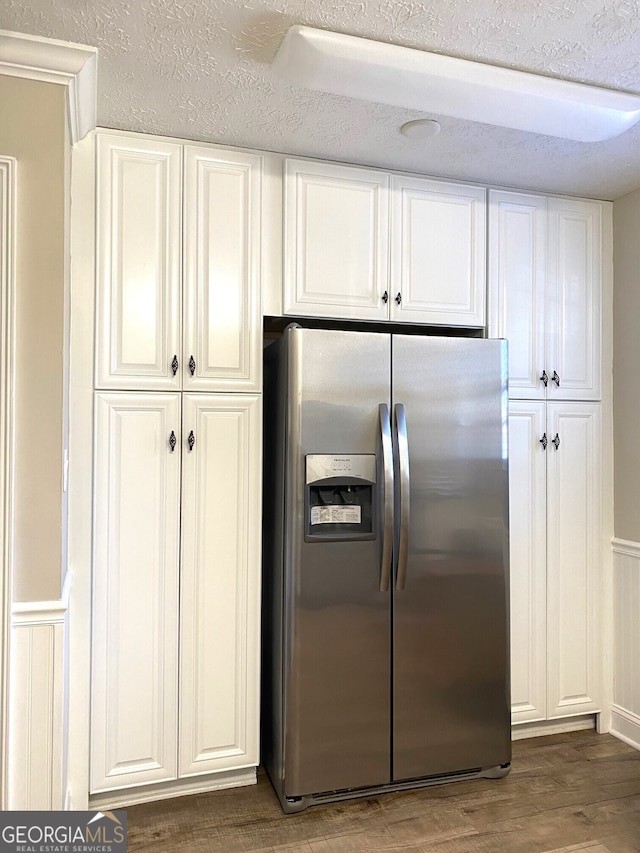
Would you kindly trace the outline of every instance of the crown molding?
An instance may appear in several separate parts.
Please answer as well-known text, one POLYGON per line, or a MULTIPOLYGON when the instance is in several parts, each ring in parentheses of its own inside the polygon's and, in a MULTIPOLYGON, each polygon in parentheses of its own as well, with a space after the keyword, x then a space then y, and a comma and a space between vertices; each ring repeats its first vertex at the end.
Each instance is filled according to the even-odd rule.
POLYGON ((67 109, 71 142, 76 143, 97 126, 97 48, 46 38, 0 30, 0 74, 62 85, 66 87, 67 109))

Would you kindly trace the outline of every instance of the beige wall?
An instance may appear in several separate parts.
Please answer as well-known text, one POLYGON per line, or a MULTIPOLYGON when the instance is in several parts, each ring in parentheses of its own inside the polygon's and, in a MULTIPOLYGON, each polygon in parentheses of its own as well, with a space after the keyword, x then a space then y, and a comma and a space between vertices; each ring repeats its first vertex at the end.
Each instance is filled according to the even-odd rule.
POLYGON ((615 536, 640 543, 640 189, 615 201, 613 206, 614 228, 614 418, 615 536))
POLYGON ((65 186, 67 157, 65 89, 61 86, 0 75, 0 154, 14 156, 17 160, 17 226, 15 324, 15 458, 14 600, 46 600, 59 598, 61 589, 62 521, 62 485, 65 251, 64 246, 65 186))

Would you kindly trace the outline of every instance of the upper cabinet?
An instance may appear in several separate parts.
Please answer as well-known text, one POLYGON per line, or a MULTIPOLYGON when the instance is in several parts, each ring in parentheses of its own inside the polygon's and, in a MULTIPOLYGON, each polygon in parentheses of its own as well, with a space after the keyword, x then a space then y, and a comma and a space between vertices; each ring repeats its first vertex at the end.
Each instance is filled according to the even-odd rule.
POLYGON ((604 204, 565 198, 554 198, 492 190, 489 195, 489 336, 509 339, 509 395, 514 399, 598 400, 601 396, 602 231, 604 204))
POLYGON ((287 159, 284 168, 284 314, 293 315, 478 327, 484 325, 485 281, 485 189, 464 185, 388 174, 375 170, 322 162, 287 159))
POLYGON ((601 399, 602 337, 601 333, 602 297, 602 203, 552 197, 548 201, 548 252, 546 350, 547 364, 552 371, 548 389, 548 398, 583 400, 601 399))
POLYGON ((391 319, 395 321, 449 325, 482 326, 485 320, 485 257, 486 209, 484 188, 395 175, 391 182, 391 319))
POLYGON ((257 391, 261 381, 261 322, 259 301, 261 156, 250 153, 196 147, 115 134, 98 135, 98 275, 96 387, 147 390, 257 391))
POLYGON ((386 174, 361 168, 309 161, 285 160, 284 170, 284 314, 371 320, 385 320, 388 316, 388 193, 389 179, 386 174))
POLYGON ((97 139, 97 342, 97 387, 114 388, 143 388, 173 390, 179 387, 179 379, 172 371, 172 359, 181 357, 181 189, 182 149, 180 145, 148 140, 99 135, 97 139))

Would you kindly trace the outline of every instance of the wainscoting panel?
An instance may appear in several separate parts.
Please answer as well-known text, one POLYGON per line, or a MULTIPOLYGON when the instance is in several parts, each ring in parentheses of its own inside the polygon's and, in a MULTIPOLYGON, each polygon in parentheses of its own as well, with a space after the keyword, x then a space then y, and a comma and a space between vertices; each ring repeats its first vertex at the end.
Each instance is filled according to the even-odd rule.
POLYGON ((71 577, 68 573, 63 596, 60 600, 45 602, 15 602, 12 609, 10 666, 8 807, 12 810, 58 810, 64 808, 66 787, 64 746, 66 739, 64 734, 67 705, 65 662, 65 647, 67 638, 68 596, 71 577))
POLYGON ((614 683, 611 733, 640 750, 640 543, 613 539, 614 563, 614 650, 613 655, 614 683))

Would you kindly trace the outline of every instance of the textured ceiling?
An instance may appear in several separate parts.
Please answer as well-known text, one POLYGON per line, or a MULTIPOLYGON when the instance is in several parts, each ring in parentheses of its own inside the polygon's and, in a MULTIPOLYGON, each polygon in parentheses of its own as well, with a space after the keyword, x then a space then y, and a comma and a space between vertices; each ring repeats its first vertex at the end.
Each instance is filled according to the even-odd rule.
POLYGON ((440 117, 442 132, 430 140, 412 141, 399 134, 400 124, 427 114, 305 90, 282 83, 272 73, 270 63, 287 28, 298 23, 623 90, 640 93, 640 0, 379 0, 82 0, 1 0, 0 28, 98 46, 99 50, 98 119, 102 126, 348 161, 496 184, 612 199, 640 187, 640 124, 615 139, 597 143, 578 143, 440 117))

